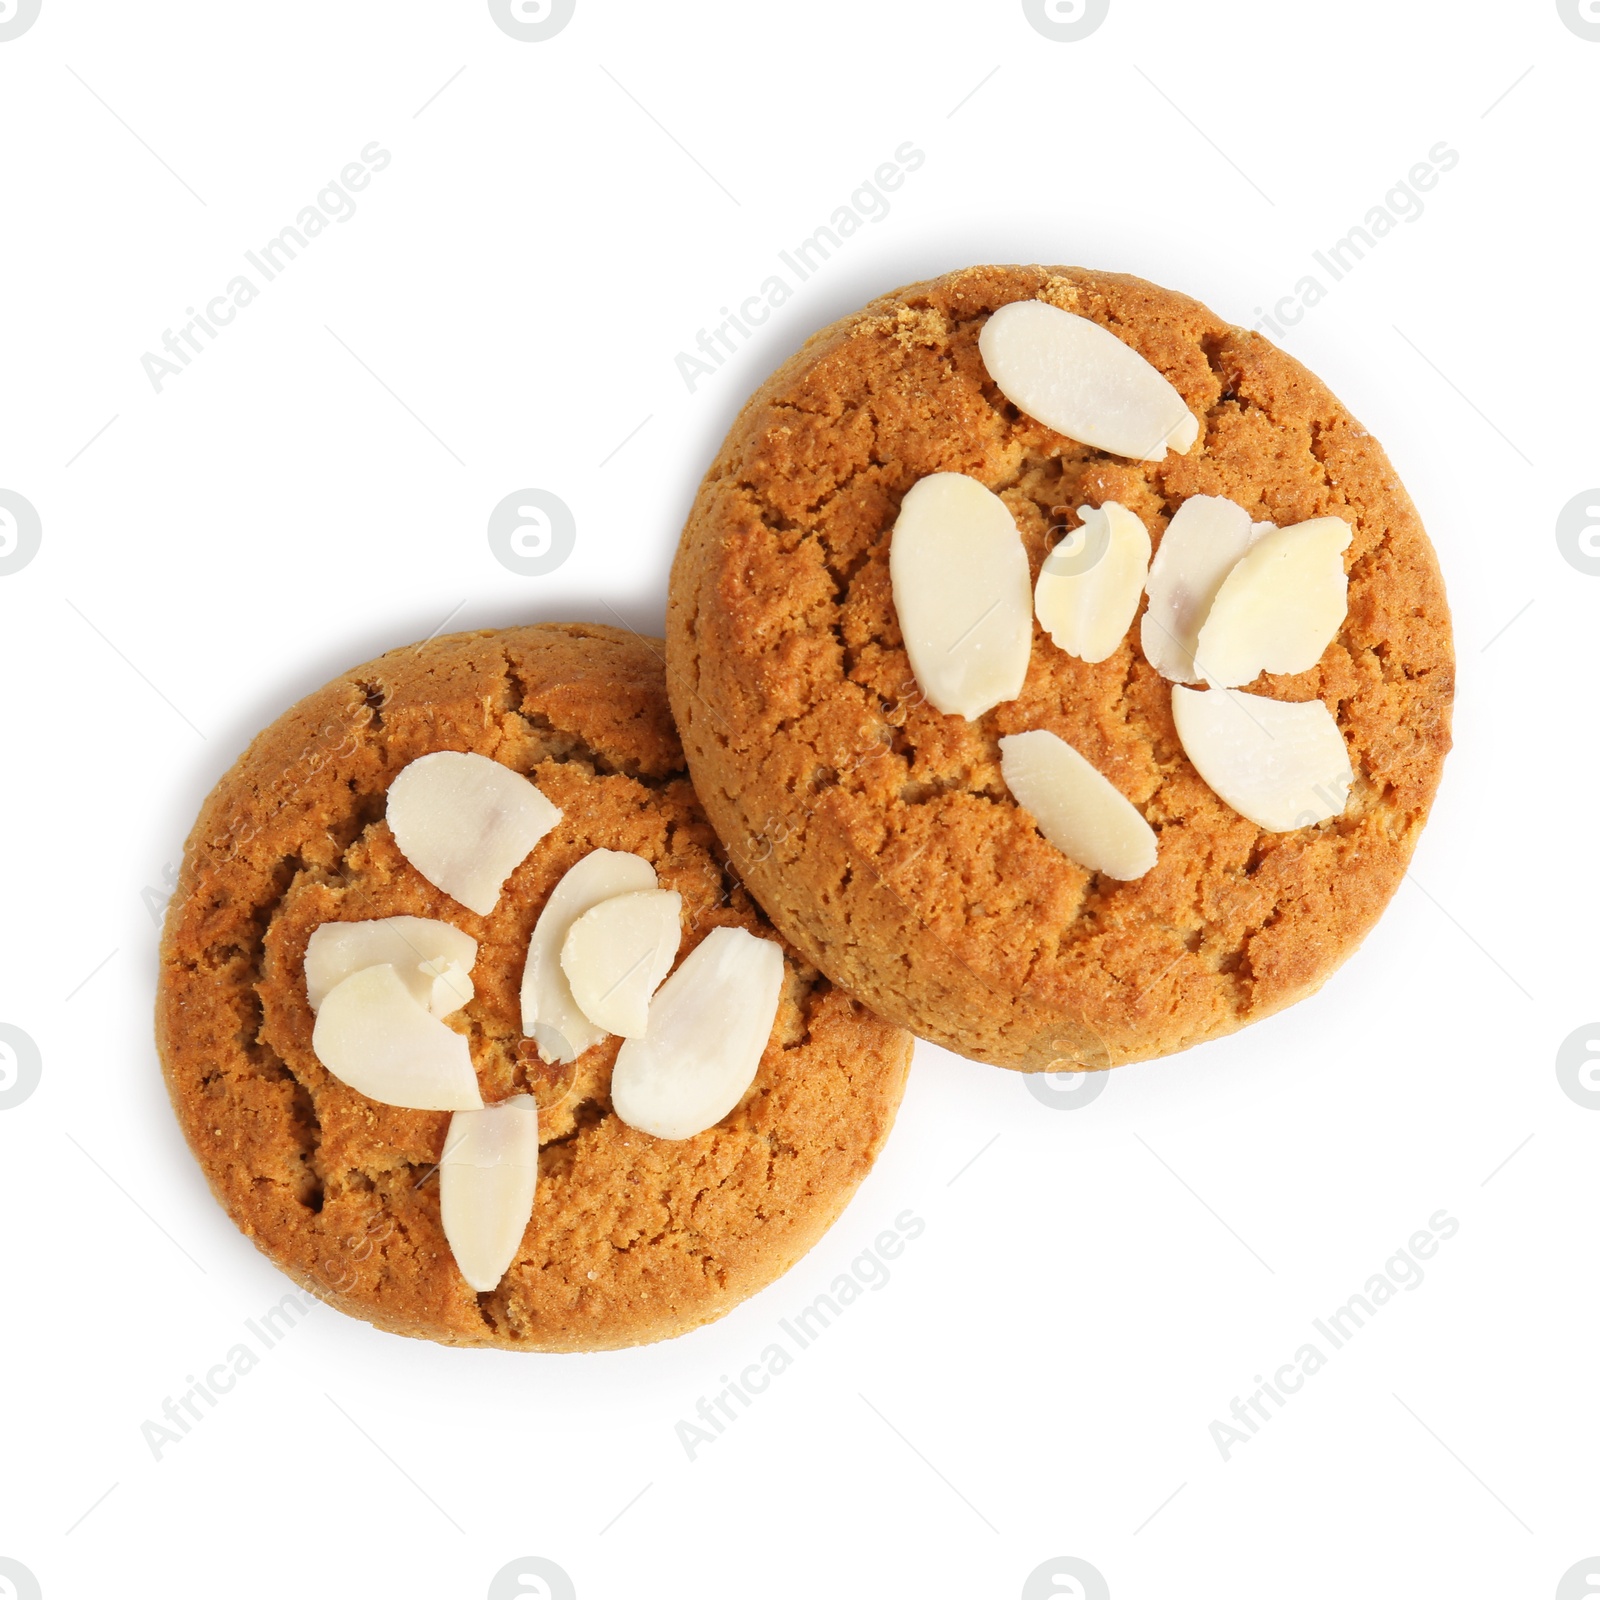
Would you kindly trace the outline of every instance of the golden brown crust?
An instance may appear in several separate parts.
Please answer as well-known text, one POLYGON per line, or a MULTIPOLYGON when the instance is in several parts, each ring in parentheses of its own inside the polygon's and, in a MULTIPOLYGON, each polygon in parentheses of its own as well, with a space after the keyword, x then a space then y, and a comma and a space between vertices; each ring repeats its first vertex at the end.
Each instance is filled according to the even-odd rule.
POLYGON ((668 618, 668 687, 698 793, 740 872, 782 933, 835 980, 884 1016, 962 1054, 1016 1068, 1107 1065, 1168 1053, 1232 1030, 1312 992, 1360 942, 1397 886, 1433 799, 1448 743, 1454 662, 1442 576, 1414 508, 1380 448, 1314 375, 1260 337, 1229 326, 1193 300, 1130 277, 1071 268, 977 267, 896 291, 816 335, 748 402, 704 480, 674 563, 668 618), (1321 697, 1337 715, 1357 778, 1346 814, 1312 829, 1270 835, 1227 808, 1200 779, 1175 737, 1168 684, 1141 657, 1137 625, 1107 662, 1091 665, 1066 655, 1038 628, 1023 694, 970 724, 921 702, 897 626, 888 581, 888 540, 902 496, 920 476, 953 469, 999 492, 1018 520, 1035 578, 1056 528, 1076 525, 1075 508, 1115 499, 1142 516, 1155 543, 1185 497, 1223 494, 1279 526, 1334 512, 1353 523, 1347 621, 1314 670, 1260 680, 1251 691, 1291 700, 1321 697), (1138 464, 1077 444, 1017 412, 986 376, 976 337, 993 308, 1023 298, 1041 298, 1110 327, 1167 375, 1205 426, 1190 454, 1138 464), (1131 798, 1161 836, 1158 866, 1133 884, 1090 875, 1050 848, 1000 780, 997 739, 1038 726, 1059 732, 1131 798))
POLYGON ((548 1350, 602 1349, 669 1337, 713 1319, 784 1272, 832 1223, 870 1166, 894 1119, 910 1057, 910 1037, 873 1016, 790 952, 778 1025, 749 1094, 718 1126, 688 1141, 663 1142, 620 1124, 607 1099, 617 1039, 586 1052, 567 1073, 543 1068, 520 1047, 519 978, 533 922, 559 876, 592 847, 638 851, 685 900, 685 955, 713 926, 734 925, 771 937, 770 926, 725 864, 687 778, 665 698, 659 643, 603 626, 543 626, 451 636, 390 653, 340 677, 293 708, 258 737, 208 799, 191 836, 164 935, 156 1034, 172 1102, 214 1191, 240 1228, 291 1276, 341 1309, 393 1331, 451 1343, 548 1350), (474 1001, 459 1015, 488 1101, 528 1088, 540 1099, 541 1166, 532 1221, 517 1259, 497 1291, 478 1296, 460 1278, 440 1228, 435 1163, 449 1116, 380 1106, 334 1080, 314 1057, 302 972, 306 941, 319 923, 403 914, 445 918, 479 939, 474 1001), (563 820, 511 877, 493 914, 482 919, 428 884, 399 853, 383 817, 387 785, 411 759, 436 749, 476 750, 527 774, 564 812, 563 820))

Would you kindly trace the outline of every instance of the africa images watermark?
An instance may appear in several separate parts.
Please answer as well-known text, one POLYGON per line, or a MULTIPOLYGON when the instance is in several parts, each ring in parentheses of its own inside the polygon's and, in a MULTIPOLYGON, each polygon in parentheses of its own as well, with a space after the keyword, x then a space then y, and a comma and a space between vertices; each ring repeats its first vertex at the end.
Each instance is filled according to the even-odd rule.
POLYGON ((0 1111, 10 1110, 25 1103, 38 1088, 42 1078, 42 1053, 33 1038, 21 1028, 8 1023, 0 1023, 0 1111))
POLYGON ((231 278, 222 292, 207 301, 203 312, 192 305, 186 308, 187 321, 176 331, 166 328, 161 343, 165 355, 147 351, 141 356, 141 367, 159 396, 167 379, 178 376, 207 348, 200 335, 213 342, 225 328, 331 224, 349 221, 358 208, 353 195, 369 187, 373 175, 387 169, 393 156, 375 140, 360 150, 360 159, 350 162, 316 194, 315 202, 302 208, 294 221, 256 249, 243 252, 259 283, 247 272, 231 278))
POLYGON ((776 252, 787 272, 773 272, 735 308, 723 304, 718 313, 723 320, 711 329, 699 328, 695 343, 698 354, 680 350, 673 360, 689 392, 693 394, 701 380, 714 374, 739 347, 735 340, 750 341, 754 329, 769 320, 772 312, 792 298, 799 284, 805 282, 868 222, 882 222, 892 210, 887 194, 902 187, 908 175, 923 166, 927 155, 908 139, 895 148, 892 159, 879 164, 869 178, 864 178, 845 202, 834 209, 829 219, 791 249, 776 252))
POLYGON ((1091 36, 1109 16, 1110 0, 1022 0, 1022 10, 1029 23, 1041 36, 1054 42, 1077 42, 1091 36))
POLYGON ((1600 42, 1600 6, 1596 6, 1596 0, 1556 0, 1556 9, 1564 25, 1578 38, 1591 42, 1600 42))
POLYGON ((154 1459, 159 1463, 168 1448, 183 1441, 239 1382, 259 1365, 263 1354, 277 1346, 311 1309, 315 1301, 309 1294, 290 1292, 256 1318, 246 1318, 244 1324, 253 1342, 237 1342, 202 1375, 186 1374, 187 1388, 176 1397, 165 1396, 160 1413, 162 1420, 146 1419, 141 1423, 140 1432, 154 1459))
POLYGON ((21 37, 38 20, 41 10, 41 0, 0 0, 0 44, 21 37))
POLYGON ((1585 1109, 1600 1109, 1600 1021, 1584 1025, 1567 1035, 1557 1050, 1555 1061, 1556 1076, 1563 1093, 1575 1104, 1585 1109))
POLYGON ((923 1234, 926 1223, 909 1208, 896 1215, 892 1227, 879 1232, 871 1244, 850 1262, 850 1271, 838 1274, 828 1288, 790 1318, 780 1318, 778 1325, 787 1341, 770 1341, 755 1360, 743 1367, 736 1378, 723 1374, 720 1380, 725 1387, 710 1397, 699 1396, 694 1410, 698 1421, 678 1420, 674 1432, 692 1463, 701 1448, 715 1442, 754 1400, 841 1316, 866 1291, 887 1287, 891 1274, 887 1262, 901 1256, 907 1242, 923 1234))
POLYGON ((520 576, 547 576, 564 564, 576 546, 576 520, 566 502, 552 492, 537 488, 524 488, 502 498, 491 511, 487 527, 488 544, 497 561, 509 571, 520 576))
POLYGON ((22 570, 37 556, 42 542, 42 524, 38 513, 30 501, 15 491, 0 488, 0 576, 7 576, 22 570))
POLYGON ((575 15, 576 0, 488 0, 488 9, 496 25, 510 37, 520 42, 544 42, 562 32, 575 15))
POLYGON ((324 1280, 315 1287, 289 1292, 257 1318, 245 1318, 243 1325, 251 1340, 236 1342, 201 1375, 186 1374, 186 1389, 177 1396, 165 1395, 160 1413, 162 1420, 144 1419, 140 1432, 157 1463, 169 1447, 183 1441, 220 1401, 302 1322, 320 1300, 325 1302, 354 1288, 360 1278, 356 1269, 394 1232, 394 1221, 381 1207, 373 1205, 361 1220, 361 1231, 343 1239, 343 1256, 327 1255, 318 1265, 324 1280))
POLYGON ((549 1559, 526 1555, 509 1562, 496 1572, 487 1590, 486 1600, 576 1600, 576 1589, 565 1569, 549 1559))
POLYGON ((1566 503, 1558 515, 1555 528, 1555 538, 1562 557, 1575 571, 1588 576, 1600 576, 1600 487, 1580 492, 1566 503))
POLYGON ((1451 1239, 1459 1230, 1459 1222, 1442 1208, 1430 1216, 1426 1227, 1418 1230, 1384 1264, 1383 1270, 1370 1276, 1361 1290, 1323 1318, 1311 1319, 1322 1342, 1307 1340, 1268 1379, 1258 1372, 1253 1380, 1258 1387, 1245 1398, 1233 1397, 1229 1410, 1232 1421, 1212 1420, 1209 1433, 1226 1464, 1237 1447, 1248 1443, 1274 1415, 1267 1402, 1278 1410, 1327 1364, 1332 1353, 1344 1347, 1400 1290, 1413 1291, 1425 1281, 1421 1262, 1434 1257, 1441 1242, 1451 1239))
POLYGON ((1363 220, 1323 250, 1312 251, 1313 259, 1327 276, 1327 282, 1315 272, 1308 272, 1297 281, 1292 292, 1275 300, 1271 313, 1257 305, 1254 332, 1269 332, 1278 339, 1285 336, 1284 328, 1295 326, 1331 292, 1332 285, 1347 277, 1401 222, 1413 223, 1422 217, 1426 205, 1418 191, 1425 193, 1437 187, 1441 176, 1458 165, 1461 156, 1443 140, 1430 148, 1427 159, 1413 164, 1405 178, 1398 179, 1381 202, 1368 209, 1363 220))

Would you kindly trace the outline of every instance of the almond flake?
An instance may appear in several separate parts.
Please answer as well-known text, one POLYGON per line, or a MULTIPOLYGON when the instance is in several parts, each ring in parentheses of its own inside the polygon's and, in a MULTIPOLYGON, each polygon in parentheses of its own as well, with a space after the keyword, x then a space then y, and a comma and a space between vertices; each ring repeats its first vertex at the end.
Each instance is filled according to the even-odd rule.
POLYGON ((1269 832, 1288 832, 1344 813, 1353 777, 1347 747, 1332 714, 1321 700, 1286 702, 1232 690, 1199 691, 1175 685, 1171 694, 1174 719, 1183 750, 1207 784, 1232 809, 1269 832))
POLYGON ((644 1036, 627 1040, 620 1049, 611 1078, 612 1108, 625 1124, 662 1139, 683 1140, 714 1126, 737 1105, 751 1085, 772 1032, 783 985, 784 961, 780 945, 737 928, 719 927, 709 932, 660 988, 651 1002, 644 1036))
POLYGON ((399 849, 424 878, 479 915, 492 913, 505 880, 560 819, 561 813, 528 779, 495 761, 473 753, 446 751, 421 756, 401 771, 390 786, 386 817, 399 849))
POLYGON ((1134 460, 1161 461, 1169 447, 1186 455, 1199 435, 1199 423, 1171 382, 1134 349, 1099 324, 1038 300, 1013 302, 995 310, 978 336, 980 353, 991 378, 1004 395, 1024 413, 1073 440, 1134 460))
POLYGON ((1081 525, 1059 542, 1043 562, 1033 598, 1038 619, 1059 648, 1091 664, 1106 660, 1116 651, 1136 615, 1150 560, 1151 539, 1141 519, 1115 501, 1080 509, 1081 525))
POLYGON ((493 1291, 516 1256, 531 1216, 537 1184, 539 1146, 537 1105, 530 1095, 521 1094, 482 1109, 457 1111, 451 1120, 438 1166, 443 1231, 464 1279, 477 1292, 493 1291))
POLYGON ((1251 682, 1263 672, 1292 675, 1315 666, 1338 631, 1347 613, 1347 578, 1342 557, 1353 536, 1349 524, 1331 515, 1267 532, 1254 542, 1221 584, 1200 631, 1194 659, 1207 684, 1225 689, 1251 682))
POLYGON ((347 1086, 380 1103, 430 1111, 477 1109, 482 1103, 467 1041, 419 1004, 391 964, 378 964, 353 973, 323 996, 313 1031, 312 1048, 321 1065, 347 1086))
POLYGON ((1071 745, 1049 730, 1031 730, 999 739, 1003 778, 1022 809, 1031 815, 1046 839, 1059 851, 1087 870, 1125 881, 1140 878, 1157 863, 1157 836, 1133 804, 1071 745))
POLYGON ((364 968, 384 964, 392 965, 414 998, 437 1017, 449 1016, 472 999, 474 990, 469 974, 477 955, 477 940, 451 924, 435 919, 406 916, 321 924, 308 939, 304 963, 308 1004, 315 1013, 326 995, 347 977, 364 968))
POLYGON ((636 1038, 645 1031, 649 1001, 675 961, 681 938, 681 896, 675 891, 647 890, 614 896, 595 905, 574 921, 561 948, 560 963, 576 1003, 590 1021, 609 1033, 636 1038))
POLYGON ((1020 693, 1028 666, 1032 637, 1032 602, 1027 555, 1012 514, 1000 498, 974 479, 951 471, 923 477, 906 493, 891 537, 890 568, 893 601, 913 672, 923 693, 939 711, 971 720, 1020 693))
POLYGON ((1147 584, 1148 602, 1141 624, 1141 644, 1146 660, 1165 678, 1187 684, 1202 681, 1194 658, 1200 630, 1225 579, 1249 549, 1257 526, 1270 530, 1271 524, 1252 525, 1248 512, 1227 498, 1200 495, 1186 499, 1169 522, 1150 567, 1147 584))
POLYGON ((591 1021, 576 1001, 561 962, 561 952, 573 924, 590 909, 615 896, 657 889, 654 867, 637 854, 599 848, 588 853, 565 874, 550 895, 531 936, 521 984, 520 998, 523 1033, 534 1039, 541 1059, 548 1063, 569 1063, 606 1037, 607 1030, 591 1021))

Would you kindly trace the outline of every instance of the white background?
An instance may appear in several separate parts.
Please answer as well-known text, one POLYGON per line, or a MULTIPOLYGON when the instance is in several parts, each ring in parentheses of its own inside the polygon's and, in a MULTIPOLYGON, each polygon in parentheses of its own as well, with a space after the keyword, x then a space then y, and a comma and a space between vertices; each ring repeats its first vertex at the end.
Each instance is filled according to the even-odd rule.
POLYGON ((0 48, 0 487, 28 497, 44 529, 38 557, 0 582, 6 914, 0 926, 0 1019, 37 1042, 41 1085, 0 1117, 0 1548, 46 1596, 481 1595, 514 1557, 558 1562, 580 1597, 1014 1596, 1049 1557, 1092 1562, 1114 1597, 1551 1596, 1572 1564, 1597 1553, 1595 1174, 1600 1115, 1561 1090, 1556 1050, 1595 1016, 1595 627, 1600 581, 1561 557, 1557 515, 1599 477, 1594 179, 1600 47, 1564 25, 1555 4, 1117 0, 1092 38, 1050 42, 1013 1, 676 6, 585 0, 557 38, 515 42, 480 3, 205 5, 46 0, 36 25, 0 48), (716 1325, 657 1347, 581 1358, 458 1352, 383 1335, 321 1306, 158 1462, 140 1429, 289 1287, 213 1203, 167 1107, 150 1036, 156 928, 151 912, 200 800, 259 727, 336 671, 435 630, 576 617, 661 629, 668 562, 698 478, 747 391, 811 331, 889 287, 976 260, 1070 262, 1139 273, 1252 323, 1442 140, 1460 163, 1285 339, 1386 445, 1442 555, 1460 652, 1457 746, 1412 875, 1365 946, 1317 997, 1236 1037, 1114 1075, 1092 1104, 1052 1110, 1018 1078, 920 1045, 895 1136, 842 1221, 790 1275, 716 1325), (927 1222, 883 1289, 865 1296, 692 1463, 673 1430, 907 1207, 927 1222), (740 354, 690 394, 673 360, 908 139, 927 161, 740 354), (348 221, 332 226, 159 395, 139 362, 374 139, 393 154, 348 221), (1208 1430, 1443 1207, 1460 1231, 1229 1461, 1208 1430), (542 579, 507 572, 485 539, 490 508, 524 486, 559 494, 578 523, 572 559, 542 579))

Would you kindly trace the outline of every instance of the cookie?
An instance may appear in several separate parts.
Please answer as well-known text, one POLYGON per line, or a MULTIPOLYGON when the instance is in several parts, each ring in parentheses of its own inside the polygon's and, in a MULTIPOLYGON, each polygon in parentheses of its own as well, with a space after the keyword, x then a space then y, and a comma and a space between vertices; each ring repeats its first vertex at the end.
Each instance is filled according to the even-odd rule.
POLYGON ((893 292, 814 336, 745 405, 703 482, 674 560, 668 621, 669 691, 698 793, 744 881, 794 947, 879 1014, 967 1057, 1025 1070, 1103 1067, 1179 1051, 1268 1015, 1315 991, 1368 933, 1401 879, 1430 806, 1449 744, 1454 659, 1442 576, 1416 512, 1380 447, 1315 376, 1259 335, 1230 326, 1192 299, 1131 277, 1075 268, 977 267, 893 292), (1257 680, 1250 692, 1284 700, 1321 699, 1336 716, 1355 777, 1343 815, 1289 832, 1267 832, 1225 805, 1186 756, 1173 721, 1172 686, 1143 658, 1137 621, 1108 658, 1092 665, 1058 648, 1036 622, 1022 692, 971 721, 935 710, 918 690, 892 601, 889 544, 902 500, 917 481, 940 471, 966 474, 1000 495, 1019 527, 1034 581, 1055 537, 1084 509, 1116 501, 1144 521, 1154 545, 1187 497, 1227 496, 1257 519, 1287 527, 1331 512, 1349 521, 1348 613, 1313 669, 1257 680), (990 312, 1032 298, 1096 322, 1142 355, 1178 390, 1201 429, 1189 452, 1141 462, 1076 443, 1020 412, 991 381, 977 342, 990 312), (1156 867, 1128 883, 1083 869, 1046 841, 1002 781, 999 739, 1038 728, 1068 741, 1142 813, 1160 843, 1156 867))
POLYGON ((518 990, 532 927, 555 883, 578 859, 599 846, 642 855, 683 899, 683 958, 715 928, 740 928, 771 939, 770 926, 726 863, 686 776, 665 693, 660 644, 609 627, 545 625, 451 636, 390 653, 341 676, 291 709, 256 739, 207 800, 189 841, 162 943, 156 1037, 173 1106, 213 1190, 239 1228, 293 1279, 340 1309, 388 1330, 453 1344, 554 1351, 618 1347, 669 1337, 714 1319, 785 1272, 837 1217, 883 1145, 901 1096, 912 1043, 787 948, 777 1022, 748 1094, 718 1125, 685 1140, 659 1140, 621 1123, 607 1093, 620 1039, 608 1038, 565 1067, 545 1065, 521 1032, 518 990), (333 1077, 314 1055, 303 962, 309 937, 320 924, 401 915, 444 919, 479 941, 465 1021, 481 1093, 491 1103, 524 1091, 539 1101, 539 1170, 531 1223, 499 1288, 478 1295, 462 1279, 442 1230, 436 1169, 450 1115, 377 1104, 333 1077), (564 813, 513 873, 490 914, 479 917, 429 883, 400 852, 385 817, 387 788, 408 762, 438 750, 477 752, 528 776, 564 813))

